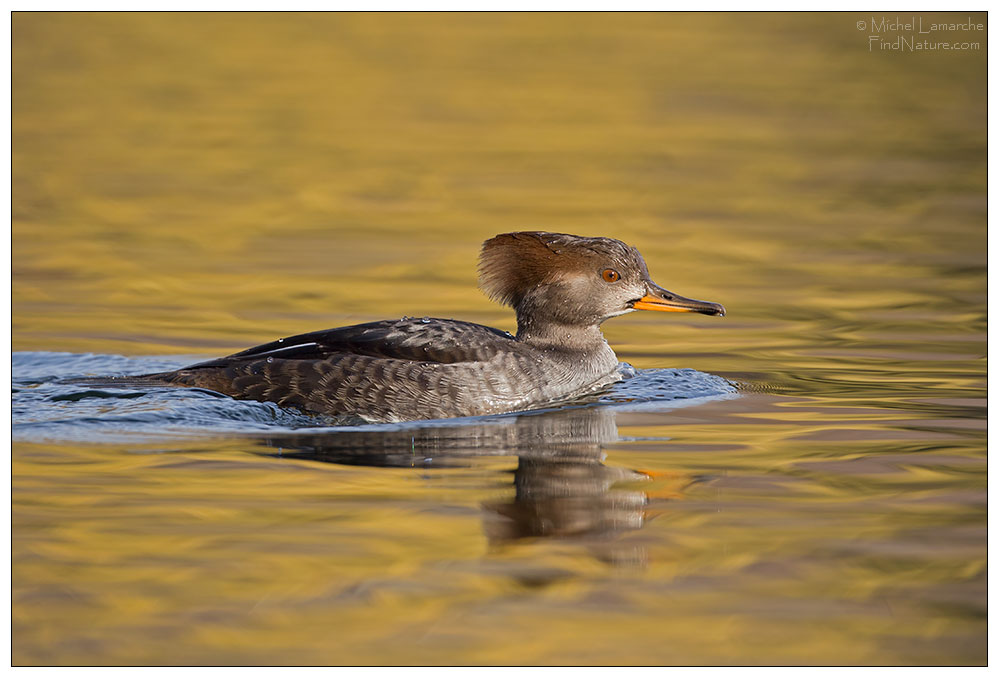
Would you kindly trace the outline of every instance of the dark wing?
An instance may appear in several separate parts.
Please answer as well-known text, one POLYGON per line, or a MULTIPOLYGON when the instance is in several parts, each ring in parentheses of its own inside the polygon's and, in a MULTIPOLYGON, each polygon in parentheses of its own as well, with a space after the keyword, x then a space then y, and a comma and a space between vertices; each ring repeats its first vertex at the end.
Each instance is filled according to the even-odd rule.
POLYGON ((191 369, 228 366, 234 363, 269 358, 288 360, 324 360, 335 354, 343 354, 424 362, 451 363, 487 360, 514 339, 509 333, 481 325, 460 321, 436 319, 407 319, 387 320, 307 333, 281 339, 217 359, 184 368, 191 369))
POLYGON ((519 345, 510 334, 472 323, 436 319, 406 320, 382 321, 293 336, 221 358, 166 373, 145 376, 155 381, 209 389, 239 398, 266 401, 332 415, 362 415, 374 420, 420 419, 453 416, 459 407, 472 407, 458 386, 433 365, 486 361, 500 352, 517 352, 519 345))

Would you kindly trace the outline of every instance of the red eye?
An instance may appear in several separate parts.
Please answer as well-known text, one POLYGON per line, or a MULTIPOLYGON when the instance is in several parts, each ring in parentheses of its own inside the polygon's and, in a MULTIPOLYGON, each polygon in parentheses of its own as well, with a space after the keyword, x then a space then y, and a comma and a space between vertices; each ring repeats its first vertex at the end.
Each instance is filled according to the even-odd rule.
POLYGON ((603 270, 602 277, 606 282, 611 283, 617 282, 620 278, 620 274, 616 270, 608 268, 603 270))

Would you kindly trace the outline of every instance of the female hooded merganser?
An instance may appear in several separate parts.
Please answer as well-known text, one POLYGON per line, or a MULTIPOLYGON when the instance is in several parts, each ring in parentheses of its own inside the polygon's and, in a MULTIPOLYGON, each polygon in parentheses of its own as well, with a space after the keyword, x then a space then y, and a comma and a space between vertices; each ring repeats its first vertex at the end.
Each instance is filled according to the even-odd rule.
POLYGON ((208 389, 240 399, 268 401, 310 412, 373 422, 391 422, 493 414, 524 410, 580 396, 620 380, 617 358, 599 330, 603 320, 637 310, 692 312, 722 316, 726 311, 720 304, 679 297, 652 282, 640 252, 617 240, 541 232, 520 232, 497 235, 483 243, 479 264, 479 286, 491 298, 516 310, 518 335, 468 322, 425 318, 380 321, 293 336, 224 357, 165 373, 143 375, 142 380, 208 389))

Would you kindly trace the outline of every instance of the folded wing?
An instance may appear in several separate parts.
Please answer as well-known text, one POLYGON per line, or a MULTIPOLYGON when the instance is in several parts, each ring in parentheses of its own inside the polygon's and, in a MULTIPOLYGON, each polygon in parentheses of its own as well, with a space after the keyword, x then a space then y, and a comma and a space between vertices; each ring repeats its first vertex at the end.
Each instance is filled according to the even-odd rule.
POLYGON ((376 415, 383 410, 386 417, 408 410, 403 418, 434 418, 461 409, 465 396, 455 378, 456 370, 433 367, 485 361, 517 345, 511 334, 473 323, 433 319, 404 319, 369 323, 291 336, 224 357, 192 365, 175 371, 147 376, 158 381, 213 390, 238 398, 265 401, 331 415, 348 415, 359 411, 376 415))

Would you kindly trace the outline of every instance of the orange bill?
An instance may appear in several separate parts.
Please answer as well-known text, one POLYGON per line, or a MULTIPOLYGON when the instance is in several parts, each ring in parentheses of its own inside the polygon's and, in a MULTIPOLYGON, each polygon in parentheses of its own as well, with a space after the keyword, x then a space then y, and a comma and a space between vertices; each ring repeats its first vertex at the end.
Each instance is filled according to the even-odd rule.
POLYGON ((646 295, 633 303, 633 308, 637 310, 647 310, 673 312, 692 312, 710 315, 725 316, 725 310, 723 306, 716 303, 681 297, 660 288, 656 293, 646 295))

